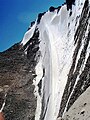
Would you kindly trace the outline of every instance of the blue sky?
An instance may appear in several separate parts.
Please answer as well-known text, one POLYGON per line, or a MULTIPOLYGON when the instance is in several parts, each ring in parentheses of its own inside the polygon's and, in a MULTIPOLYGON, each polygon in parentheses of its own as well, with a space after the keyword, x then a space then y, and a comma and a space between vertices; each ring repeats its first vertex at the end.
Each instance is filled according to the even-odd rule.
POLYGON ((38 14, 38 13, 42 12, 47 11, 47 9, 51 6, 57 7, 57 6, 61 5, 66 1, 64 0, 35 0, 37 1, 33 0, 0 0, 0 52, 5 50, 14 44, 22 40, 24 34, 28 28, 28 25, 29 27, 31 21, 35 20, 38 14))

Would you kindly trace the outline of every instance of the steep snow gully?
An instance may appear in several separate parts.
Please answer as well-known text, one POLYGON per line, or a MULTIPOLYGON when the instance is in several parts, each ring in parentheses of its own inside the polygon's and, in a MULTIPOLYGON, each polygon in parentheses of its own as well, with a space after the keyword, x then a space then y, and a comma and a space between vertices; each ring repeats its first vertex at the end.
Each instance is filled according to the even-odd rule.
POLYGON ((90 83, 90 68, 88 67, 90 63, 90 12, 90 8, 89 0, 77 0, 72 2, 72 6, 71 4, 69 10, 69 2, 68 5, 64 4, 61 8, 55 9, 52 6, 52 13, 49 9, 46 13, 43 13, 39 14, 38 18, 35 23, 25 34, 23 39, 21 43, 23 46, 27 45, 26 49, 25 50, 25 54, 27 54, 28 46, 32 45, 32 41, 30 41, 33 35, 37 34, 37 30, 39 33, 39 38, 38 36, 39 42, 39 48, 36 55, 35 59, 37 60, 37 64, 35 69, 36 73, 36 78, 34 78, 33 83, 35 87, 34 93, 37 98, 37 106, 35 116, 35 120, 55 120, 59 117, 62 117, 64 114, 71 106, 80 95, 89 87, 90 83))

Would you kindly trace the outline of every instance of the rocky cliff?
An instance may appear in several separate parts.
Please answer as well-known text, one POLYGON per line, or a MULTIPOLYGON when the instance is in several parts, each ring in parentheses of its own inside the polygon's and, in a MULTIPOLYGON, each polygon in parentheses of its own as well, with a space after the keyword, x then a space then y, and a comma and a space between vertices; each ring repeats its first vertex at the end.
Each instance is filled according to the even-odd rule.
MULTIPOLYGON (((50 120, 63 119, 67 120, 80 119, 81 120, 80 116, 75 116, 74 112, 77 114, 86 114, 81 111, 80 113, 81 108, 76 107, 74 111, 74 106, 79 106, 79 100, 83 99, 82 95, 86 96, 88 93, 84 91, 87 91, 90 85, 90 0, 66 0, 66 3, 61 6, 56 8, 50 7, 48 11, 43 13, 39 14, 35 22, 32 23, 28 30, 25 34, 21 42, 16 44, 4 52, 0 53, 0 111, 3 111, 6 120, 50 120)), ((89 106, 89 96, 87 99, 87 103, 82 102, 81 104, 85 106, 88 104, 89 106)), ((89 115, 86 119, 89 120, 89 115)), ((87 115, 89 110, 87 109, 87 115)), ((83 120, 86 120, 85 116, 83 120)))

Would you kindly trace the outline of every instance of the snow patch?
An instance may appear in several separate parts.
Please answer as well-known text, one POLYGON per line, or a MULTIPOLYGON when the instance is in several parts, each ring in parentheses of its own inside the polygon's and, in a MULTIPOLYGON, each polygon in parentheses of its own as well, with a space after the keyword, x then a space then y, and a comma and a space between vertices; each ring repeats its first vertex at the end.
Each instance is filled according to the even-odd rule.
POLYGON ((26 32, 21 43, 22 45, 23 43, 23 47, 30 39, 30 37, 31 39, 33 35, 36 27, 37 22, 35 22, 35 23, 31 28, 31 29, 26 32))

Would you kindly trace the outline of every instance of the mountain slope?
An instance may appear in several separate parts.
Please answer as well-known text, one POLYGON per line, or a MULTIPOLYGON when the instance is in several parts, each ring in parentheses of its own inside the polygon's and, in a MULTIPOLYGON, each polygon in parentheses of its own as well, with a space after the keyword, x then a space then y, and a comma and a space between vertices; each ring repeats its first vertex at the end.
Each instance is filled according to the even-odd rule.
POLYGON ((6 51, 2 53, 0 53, 0 108, 2 112, 2 109, 5 115, 5 119, 8 120, 25 120, 34 119, 36 107, 36 99, 33 93, 34 89, 34 86, 32 85, 34 77, 35 77, 35 73, 34 66, 35 68, 34 61, 32 64, 32 58, 30 59, 26 56, 23 49, 21 49, 19 44, 16 44, 6 51), (5 102, 5 106, 2 105, 4 105, 5 102), (2 108, 4 107, 4 109, 2 108))
POLYGON ((18 120, 16 119, 23 120, 35 120, 55 120, 59 117, 64 116, 65 112, 71 108, 73 104, 78 98, 90 85, 90 28, 90 0, 66 0, 66 4, 62 5, 62 7, 55 8, 51 6, 48 11, 43 13, 39 14, 35 22, 28 30, 25 34, 22 41, 18 45, 12 47, 8 50, 0 54, 1 60, 1 78, 1 91, 2 95, 7 96, 0 101, 2 107, 4 100, 6 104, 3 110, 5 114, 7 120, 9 119, 18 120), (11 105, 10 100, 19 101, 18 105, 16 104, 16 108, 11 105), (25 104, 27 104, 25 108, 23 108, 20 105, 20 101, 24 101, 25 104), (9 86, 8 91, 6 88, 7 94, 4 93, 4 88, 5 84, 9 86), (15 110, 9 114, 11 115, 7 114, 9 109, 12 111, 12 107, 15 110), (6 73, 4 77, 3 72, 2 68, 6 69, 6 73), (10 75, 7 78, 7 74, 11 74, 10 75), (2 81, 6 81, 4 84, 2 81), (18 100, 18 96, 21 98, 18 100), (18 111, 19 115, 16 115, 18 111), (12 75, 12 70, 14 72, 12 75), (16 87, 11 87, 14 85, 16 87), (18 92, 20 94, 17 96, 18 92), (12 98, 12 97, 13 95, 16 95, 12 98), (4 61, 4 65, 2 64, 4 61), (33 89, 34 87, 35 85, 35 89, 33 89), (22 116, 21 118, 20 113, 22 116))

